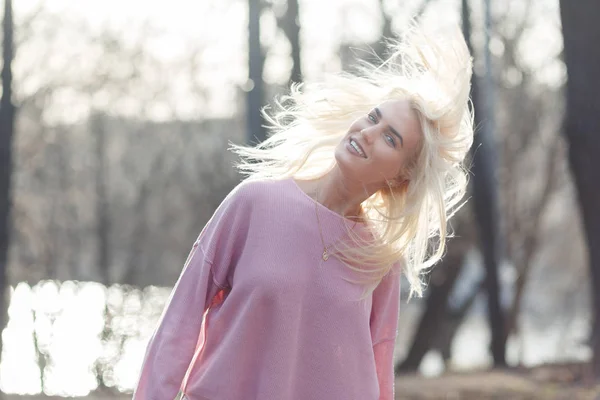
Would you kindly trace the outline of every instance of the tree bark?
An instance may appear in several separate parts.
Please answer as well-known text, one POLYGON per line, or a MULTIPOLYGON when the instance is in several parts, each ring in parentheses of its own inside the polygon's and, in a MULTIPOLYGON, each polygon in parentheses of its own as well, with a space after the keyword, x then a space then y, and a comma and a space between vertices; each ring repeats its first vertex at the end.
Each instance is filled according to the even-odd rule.
MULTIPOLYGON (((13 169, 12 160, 12 149, 14 134, 15 107, 12 102, 12 64, 14 56, 13 41, 13 32, 14 34, 12 0, 5 0, 3 27, 3 65, 1 74, 3 91, 0 101, 0 334, 7 324, 7 308, 8 302, 6 297, 8 284, 7 278, 8 254, 10 239, 11 223, 12 195, 11 178, 13 169)), ((2 354, 2 341, 0 336, 0 354, 2 354)), ((0 399, 4 397, 0 392, 0 399)))
POLYGON ((100 114, 94 114, 91 119, 91 131, 95 140, 95 151, 96 155, 95 176, 96 194, 95 198, 96 212, 96 221, 97 255, 96 262, 100 277, 102 283, 107 286, 111 283, 110 274, 110 217, 108 205, 107 180, 106 145, 106 131, 104 117, 100 114))
POLYGON ((547 173, 541 195, 529 215, 531 221, 530 227, 521 227, 522 233, 521 239, 523 240, 523 255, 517 260, 513 260, 515 263, 519 272, 515 285, 515 293, 512 304, 506 315, 505 334, 505 342, 511 334, 519 332, 518 323, 518 319, 521 312, 522 304, 522 300, 530 273, 533 259, 539 248, 539 243, 541 238, 540 229, 543 217, 549 205, 557 183, 557 167, 559 164, 559 157, 561 153, 562 143, 560 137, 556 137, 550 149, 550 153, 547 160, 545 170, 547 173))
POLYGON ((280 22, 281 27, 289 41, 291 46, 291 53, 293 64, 290 79, 290 83, 293 82, 297 83, 302 82, 301 54, 300 37, 299 12, 299 4, 298 0, 288 0, 286 13, 280 22))
POLYGON ((261 9, 260 0, 248 0, 249 17, 248 30, 248 54, 249 66, 247 104, 247 126, 248 142, 260 143, 266 139, 266 132, 263 126, 263 119, 261 114, 264 98, 264 92, 262 76, 263 75, 264 57, 260 41, 260 19, 261 9))
MULTIPOLYGON (((385 44, 385 40, 393 38, 392 20, 390 16, 386 13, 384 4, 384 0, 379 1, 380 6, 382 21, 382 28, 381 35, 377 43, 372 46, 375 51, 377 57, 383 60, 385 59, 385 52, 386 48, 385 44)), ((427 0, 423 2, 426 4, 427 0)))
POLYGON ((417 370, 423 358, 433 346, 445 318, 447 310, 448 298, 463 265, 465 257, 471 245, 472 241, 469 235, 462 235, 462 231, 458 231, 457 236, 449 241, 447 253, 439 265, 433 270, 429 288, 429 294, 426 301, 425 309, 413 338, 413 342, 405 359, 395 367, 395 373, 402 373, 417 370))
MULTIPOLYGON (((505 337, 504 320, 499 297, 500 292, 498 274, 499 250, 499 231, 497 190, 495 172, 496 156, 493 143, 493 111, 491 99, 491 92, 489 50, 486 49, 487 84, 482 91, 477 78, 473 74, 471 95, 473 106, 475 110, 475 126, 483 128, 475 136, 475 140, 472 147, 473 169, 472 187, 475 215, 479 229, 480 245, 486 271, 486 286, 488 305, 488 315, 491 332, 491 350, 495 367, 506 366, 505 355, 506 342, 505 337)), ((462 14, 464 35, 471 54, 474 55, 471 39, 470 8, 467 0, 462 0, 462 14)), ((489 8, 486 6, 486 30, 489 30, 489 8)))
POLYGON ((586 240, 589 260, 592 303, 592 328, 590 341, 593 352, 593 360, 592 364, 596 378, 600 380, 600 207, 600 135, 600 65, 600 52, 597 47, 600 40, 600 25, 597 20, 600 10, 600 3, 593 0, 581 0, 576 2, 561 0, 560 6, 564 43, 564 55, 567 68, 568 80, 566 87, 566 117, 564 125, 564 131, 569 147, 568 151, 570 168, 575 182, 586 240))
MULTIPOLYGON (((108 293, 108 288, 111 282, 110 269, 110 217, 108 205, 106 147, 106 130, 104 116, 98 113, 92 116, 90 129, 95 141, 95 176, 96 194, 95 198, 96 214, 96 232, 97 254, 96 262, 101 281, 105 286, 104 290, 108 293)), ((94 368, 99 390, 106 390, 107 386, 104 377, 104 365, 101 360, 96 360, 94 368)), ((104 328, 101 335, 103 345, 108 338, 108 334, 111 329, 111 317, 108 306, 108 301, 106 301, 104 312, 104 328)))

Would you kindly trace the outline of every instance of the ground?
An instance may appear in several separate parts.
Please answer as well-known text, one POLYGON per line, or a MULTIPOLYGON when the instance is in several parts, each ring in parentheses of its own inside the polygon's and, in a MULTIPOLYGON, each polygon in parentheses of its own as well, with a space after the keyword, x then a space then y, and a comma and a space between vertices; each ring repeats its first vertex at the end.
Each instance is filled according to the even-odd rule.
POLYGON ((594 383, 588 367, 582 364, 564 364, 562 365, 550 365, 527 369, 514 369, 472 372, 461 374, 449 374, 435 378, 426 378, 415 375, 403 375, 396 378, 396 400, 423 400, 427 399, 454 400, 561 400, 600 400, 600 383, 594 383))
MULTIPOLYGON (((427 378, 416 375, 401 375, 396 378, 396 400, 546 400, 600 400, 600 381, 595 383, 588 367, 583 364, 557 364, 528 368, 515 368, 511 369, 448 374, 434 378, 427 378)), ((132 395, 127 395, 111 393, 94 393, 84 398, 90 400, 130 400, 132 395)), ((64 398, 43 396, 7 396, 6 400, 64 400, 64 398)))

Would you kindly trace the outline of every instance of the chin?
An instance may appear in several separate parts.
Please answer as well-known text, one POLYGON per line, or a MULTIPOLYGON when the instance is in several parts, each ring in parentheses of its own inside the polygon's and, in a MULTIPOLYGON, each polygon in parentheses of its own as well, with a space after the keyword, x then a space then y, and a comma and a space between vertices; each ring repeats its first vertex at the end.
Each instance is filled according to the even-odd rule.
POLYGON ((337 167, 342 175, 352 181, 362 181, 365 179, 362 175, 363 171, 359 167, 347 154, 344 154, 344 150, 340 151, 336 150, 335 155, 335 159, 337 167))
POLYGON ((352 157, 343 146, 338 146, 335 150, 334 157, 337 164, 342 170, 347 171, 351 171, 356 168, 357 168, 355 160, 352 159, 352 157))

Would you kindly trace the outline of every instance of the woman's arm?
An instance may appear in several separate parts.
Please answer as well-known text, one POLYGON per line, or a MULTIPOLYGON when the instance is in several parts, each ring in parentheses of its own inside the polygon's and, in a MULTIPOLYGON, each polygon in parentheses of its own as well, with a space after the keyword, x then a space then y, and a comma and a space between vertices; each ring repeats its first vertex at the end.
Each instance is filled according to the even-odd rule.
POLYGON ((203 316, 211 300, 221 288, 216 281, 212 270, 213 266, 205 258, 197 240, 192 249, 185 266, 172 292, 159 324, 148 345, 137 387, 133 397, 137 400, 153 400, 174 399, 179 391, 180 387, 195 351, 201 327, 203 316))
POLYGON ((239 191, 234 190, 221 204, 203 230, 194 244, 185 264, 182 272, 173 290, 161 317, 160 322, 148 345, 138 383, 133 400, 165 400, 174 399, 179 391, 197 347, 204 314, 210 306, 214 296, 222 290, 230 287, 231 277, 239 254, 243 248, 247 219, 243 205, 247 199, 239 197, 239 191))
POLYGON ((380 392, 379 400, 394 400, 394 352, 398 326, 400 299, 400 279, 401 275, 398 269, 394 268, 389 274, 384 277, 373 293, 372 307, 370 324, 372 341, 380 392))

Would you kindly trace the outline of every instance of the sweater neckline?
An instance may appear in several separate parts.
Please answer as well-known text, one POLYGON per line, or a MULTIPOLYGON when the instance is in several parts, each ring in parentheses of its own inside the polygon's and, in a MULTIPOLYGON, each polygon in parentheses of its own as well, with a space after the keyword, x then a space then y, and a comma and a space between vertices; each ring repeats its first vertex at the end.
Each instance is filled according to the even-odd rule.
POLYGON ((355 222, 355 221, 345 217, 338 213, 330 209, 322 204, 318 202, 307 194, 298 184, 294 178, 288 178, 289 182, 294 186, 295 190, 299 192, 303 198, 309 202, 314 209, 315 202, 317 205, 318 212, 322 215, 326 213, 330 218, 334 218, 337 222, 341 222, 350 226, 361 227, 366 227, 366 224, 363 222, 355 222))

